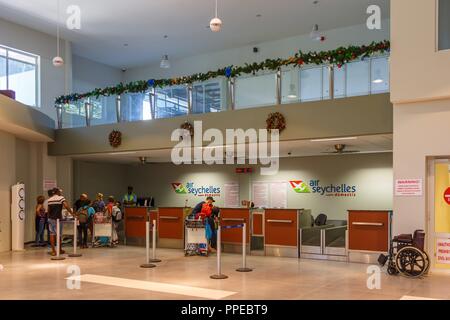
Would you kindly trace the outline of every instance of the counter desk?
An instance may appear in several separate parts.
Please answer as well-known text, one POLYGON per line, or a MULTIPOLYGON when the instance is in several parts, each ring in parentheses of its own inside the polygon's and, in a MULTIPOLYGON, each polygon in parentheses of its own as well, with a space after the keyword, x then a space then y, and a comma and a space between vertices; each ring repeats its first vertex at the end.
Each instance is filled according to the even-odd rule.
MULTIPOLYGON (((157 209, 150 207, 124 207, 124 217, 125 245, 132 245, 145 246, 146 234, 146 221, 152 221, 157 219, 157 209)), ((149 232, 152 232, 151 228, 149 232)))

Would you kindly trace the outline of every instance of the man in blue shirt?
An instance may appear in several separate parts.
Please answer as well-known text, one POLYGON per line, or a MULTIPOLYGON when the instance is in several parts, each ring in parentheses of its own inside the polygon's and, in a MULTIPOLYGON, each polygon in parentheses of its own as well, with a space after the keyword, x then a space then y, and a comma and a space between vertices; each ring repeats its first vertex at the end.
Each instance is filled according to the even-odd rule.
POLYGON ((123 196, 123 200, 122 202, 124 206, 136 206, 137 201, 137 197, 135 193, 133 191, 133 187, 131 186, 128 187, 128 193, 123 196))

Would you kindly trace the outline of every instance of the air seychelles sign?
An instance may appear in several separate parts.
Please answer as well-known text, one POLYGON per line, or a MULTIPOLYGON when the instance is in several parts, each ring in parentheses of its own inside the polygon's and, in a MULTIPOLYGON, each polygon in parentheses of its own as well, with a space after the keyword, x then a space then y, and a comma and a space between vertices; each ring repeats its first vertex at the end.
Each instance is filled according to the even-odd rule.
POLYGON ((181 194, 190 195, 201 197, 208 197, 206 196, 219 197, 221 194, 221 187, 212 185, 208 186, 204 185, 197 186, 192 182, 188 182, 185 187, 182 183, 172 183, 172 186, 174 190, 177 194, 181 194))
POLYGON ((355 185, 341 184, 330 184, 324 185, 320 183, 320 180, 310 180, 309 182, 301 180, 294 180, 289 182, 291 186, 296 193, 311 194, 309 193, 316 194, 323 196, 350 197, 355 197, 356 195, 357 189, 355 185))

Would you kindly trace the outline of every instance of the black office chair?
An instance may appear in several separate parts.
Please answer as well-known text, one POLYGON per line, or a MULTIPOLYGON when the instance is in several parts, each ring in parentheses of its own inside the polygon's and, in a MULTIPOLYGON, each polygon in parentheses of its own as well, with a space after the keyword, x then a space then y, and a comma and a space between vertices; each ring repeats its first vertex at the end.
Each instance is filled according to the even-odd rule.
POLYGON ((322 213, 320 214, 319 214, 316 218, 314 222, 316 226, 321 226, 326 225, 327 221, 327 215, 326 215, 322 213))

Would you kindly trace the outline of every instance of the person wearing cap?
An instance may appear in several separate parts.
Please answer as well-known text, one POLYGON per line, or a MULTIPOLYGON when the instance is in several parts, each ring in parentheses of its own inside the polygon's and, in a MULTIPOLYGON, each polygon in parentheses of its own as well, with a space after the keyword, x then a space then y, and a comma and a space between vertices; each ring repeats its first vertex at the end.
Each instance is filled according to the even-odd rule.
POLYGON ((215 248, 211 245, 214 240, 214 232, 213 223, 214 219, 211 217, 213 212, 214 205, 212 204, 216 201, 210 196, 206 198, 206 200, 199 203, 195 206, 191 214, 193 216, 197 219, 202 219, 205 225, 205 235, 208 242, 208 251, 215 252, 215 248))
POLYGON ((133 192, 133 188, 134 187, 130 186, 128 188, 127 194, 124 195, 122 201, 122 202, 124 206, 136 206, 137 202, 137 195, 133 192))
POLYGON ((202 210, 205 211, 209 210, 206 208, 210 207, 212 210, 213 204, 216 201, 213 199, 214 198, 210 196, 206 198, 206 201, 203 201, 199 203, 194 207, 190 216, 190 217, 194 218, 198 218, 198 217, 202 211, 202 210))

